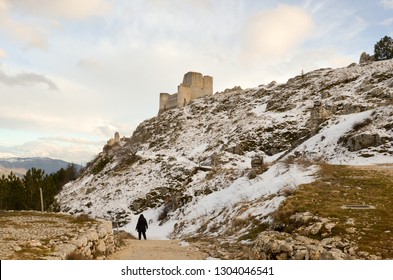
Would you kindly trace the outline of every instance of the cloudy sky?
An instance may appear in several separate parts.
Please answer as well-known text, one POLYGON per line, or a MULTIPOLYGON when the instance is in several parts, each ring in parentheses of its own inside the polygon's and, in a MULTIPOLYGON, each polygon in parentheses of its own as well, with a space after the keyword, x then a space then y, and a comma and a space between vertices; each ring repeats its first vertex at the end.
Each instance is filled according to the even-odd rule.
POLYGON ((159 92, 175 92, 185 72, 197 71, 214 77, 214 92, 237 86, 248 88, 275 81, 282 82, 300 73, 324 67, 342 67, 357 61, 362 51, 373 53, 374 44, 385 35, 393 36, 393 0, 295 0, 279 1, 257 0, 5 0, 0 1, 0 157, 23 156, 46 156, 84 164, 102 150, 103 145, 117 131, 123 136, 130 136, 139 122, 157 115, 159 92))

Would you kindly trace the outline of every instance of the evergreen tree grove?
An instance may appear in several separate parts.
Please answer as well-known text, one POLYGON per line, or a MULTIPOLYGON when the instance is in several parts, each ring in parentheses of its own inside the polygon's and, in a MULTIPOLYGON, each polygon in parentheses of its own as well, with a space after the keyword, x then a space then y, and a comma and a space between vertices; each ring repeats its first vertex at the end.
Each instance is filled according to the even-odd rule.
POLYGON ((74 165, 70 165, 65 169, 61 168, 58 172, 48 175, 47 176, 43 170, 32 168, 27 171, 23 178, 20 178, 11 172, 6 178, 3 174, 0 180, 0 210, 41 210, 40 188, 42 189, 43 195, 44 211, 56 210, 55 197, 61 189, 63 185, 72 180, 75 180, 78 176, 78 172, 74 165))
POLYGON ((376 60, 381 60, 392 59, 393 57, 393 40, 391 37, 387 36, 384 37, 374 45, 374 56, 376 60))

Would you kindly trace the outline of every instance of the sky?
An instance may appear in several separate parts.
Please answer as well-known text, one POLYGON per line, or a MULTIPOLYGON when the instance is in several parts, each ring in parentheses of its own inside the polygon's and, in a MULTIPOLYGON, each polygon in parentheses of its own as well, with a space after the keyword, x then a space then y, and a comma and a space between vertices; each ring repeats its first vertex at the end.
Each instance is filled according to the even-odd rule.
POLYGON ((279 1, 257 0, 98 0, 0 0, 0 157, 48 157, 83 164, 93 159, 102 149, 105 143, 117 132, 129 138, 140 122, 158 115, 159 92, 175 93, 186 72, 193 71, 214 77, 213 92, 219 92, 235 86, 250 88, 273 81, 283 83, 300 73, 327 67, 344 67, 359 60, 361 52, 373 54, 374 44, 386 35, 393 37, 393 0, 295 0, 279 1))

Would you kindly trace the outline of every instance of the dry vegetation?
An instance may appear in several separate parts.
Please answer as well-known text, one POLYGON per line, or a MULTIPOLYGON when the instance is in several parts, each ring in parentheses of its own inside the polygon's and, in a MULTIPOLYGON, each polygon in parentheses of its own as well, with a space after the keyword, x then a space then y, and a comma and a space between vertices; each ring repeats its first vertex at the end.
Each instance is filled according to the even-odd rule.
MULTIPOLYGON (((199 235, 194 236, 188 240, 213 257, 224 259, 245 259, 249 258, 248 252, 251 244, 249 241, 255 240, 260 233, 266 230, 273 229, 290 233, 301 226, 289 217, 296 213, 310 212, 322 218, 327 218, 338 223, 326 237, 323 232, 307 237, 319 239, 335 236, 357 243, 358 250, 377 255, 385 259, 393 259, 393 165, 366 167, 340 166, 320 163, 320 169, 318 178, 315 182, 301 186, 287 194, 287 198, 274 215, 274 224, 262 223, 257 219, 250 217, 245 220, 239 218, 224 222, 228 224, 227 236, 236 236, 235 232, 247 228, 247 230, 236 239, 227 237, 211 238, 204 236, 203 232, 208 228, 208 222, 201 229, 199 235), (356 209, 346 209, 342 206, 363 206, 356 209), (369 210, 366 206, 372 206, 369 210)), ((214 228, 209 228, 209 232, 214 232, 214 228)), ((309 165, 308 160, 305 165, 309 165)))
POLYGON ((276 221, 284 222, 285 226, 282 230, 290 232, 299 225, 294 225, 289 218, 293 214, 299 212, 310 212, 321 217, 332 218, 339 221, 332 234, 344 237, 349 240, 357 242, 360 251, 365 251, 374 254, 380 253, 383 258, 393 258, 393 168, 363 168, 322 164, 319 174, 319 180, 313 183, 302 186, 282 204, 276 215, 276 221), (353 205, 374 206, 375 209, 360 208, 356 209, 342 209, 346 205, 353 205))
POLYGON ((6 259, 17 259, 21 260, 28 259, 40 259, 41 257, 52 253, 57 241, 63 241, 74 238, 80 234, 79 230, 89 227, 97 222, 86 215, 73 216, 56 213, 29 211, 0 211, 0 257, 6 259), (29 243, 36 242, 39 244, 33 246, 29 243), (17 251, 13 251, 15 247, 20 247, 17 251))

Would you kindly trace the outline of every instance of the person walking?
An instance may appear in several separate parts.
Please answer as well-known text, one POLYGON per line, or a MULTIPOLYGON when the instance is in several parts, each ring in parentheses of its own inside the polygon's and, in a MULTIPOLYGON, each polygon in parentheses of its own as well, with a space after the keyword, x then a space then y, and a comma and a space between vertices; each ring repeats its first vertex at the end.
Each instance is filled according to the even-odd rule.
POLYGON ((141 239, 141 235, 143 235, 143 236, 146 241, 146 231, 148 228, 148 224, 146 220, 143 215, 142 213, 139 217, 136 227, 137 232, 138 230, 138 236, 140 241, 141 239))

